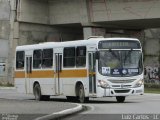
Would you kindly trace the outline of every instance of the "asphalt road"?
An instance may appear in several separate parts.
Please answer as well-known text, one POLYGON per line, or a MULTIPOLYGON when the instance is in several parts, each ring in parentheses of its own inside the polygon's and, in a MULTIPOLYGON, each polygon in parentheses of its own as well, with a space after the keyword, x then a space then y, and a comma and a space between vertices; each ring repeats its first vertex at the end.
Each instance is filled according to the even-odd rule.
MULTIPOLYGON (((14 90, 0 90, 0 119, 7 120, 4 118, 11 117, 18 117, 18 119, 12 119, 15 120, 31 120, 36 118, 39 117, 57 112, 68 109, 76 107, 77 105, 73 103, 68 102, 66 98, 64 97, 53 97, 48 101, 35 101, 33 95, 29 95, 16 93, 16 90, 12 89, 14 90)), ((9 120, 11 119, 6 119, 9 120)))
MULTIPOLYGON (((125 103, 117 103, 115 98, 94 98, 90 99, 89 103, 86 103, 82 105, 87 106, 87 110, 83 112, 62 118, 60 119, 67 120, 160 120, 160 95, 158 94, 146 94, 142 96, 131 96, 127 97, 125 103)), ((0 90, 0 119, 3 117, 8 116, 5 114, 14 115, 18 115, 18 117, 22 119, 19 120, 31 120, 35 118, 56 112, 66 109, 71 108, 76 106, 76 105, 72 103, 67 101, 65 97, 52 97, 50 101, 41 101, 39 102, 34 100, 34 96, 32 95, 18 94, 13 90, 0 90)))
POLYGON ((86 111, 78 114, 73 115, 63 119, 64 120, 160 120, 160 94, 144 94, 146 95, 138 96, 131 96, 127 97, 125 103, 117 103, 115 98, 101 98, 91 99, 89 103, 83 104, 86 106, 88 106, 89 110, 86 111))

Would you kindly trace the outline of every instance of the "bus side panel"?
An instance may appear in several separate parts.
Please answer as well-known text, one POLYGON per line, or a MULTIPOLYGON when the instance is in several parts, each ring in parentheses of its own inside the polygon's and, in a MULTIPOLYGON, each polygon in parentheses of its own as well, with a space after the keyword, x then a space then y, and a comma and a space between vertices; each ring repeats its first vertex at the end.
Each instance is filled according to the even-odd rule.
POLYGON ((77 82, 81 82, 82 83, 84 87, 85 94, 86 98, 89 94, 89 89, 87 81, 87 78, 63 78, 63 94, 66 96, 76 96, 75 92, 76 84, 77 82))
POLYGON ((74 79, 76 78, 62 78, 63 83, 62 81, 63 86, 63 90, 62 90, 64 95, 69 96, 75 96, 75 85, 74 85, 76 80, 74 79))
POLYGON ((18 93, 26 93, 26 87, 25 84, 26 86, 25 82, 25 78, 15 78, 15 86, 18 93))
POLYGON ((32 87, 30 87, 30 91, 32 91, 31 93, 33 93, 33 87, 34 83, 37 82, 38 82, 41 88, 41 94, 44 95, 55 95, 55 86, 53 78, 32 78, 31 81, 31 85, 32 87))

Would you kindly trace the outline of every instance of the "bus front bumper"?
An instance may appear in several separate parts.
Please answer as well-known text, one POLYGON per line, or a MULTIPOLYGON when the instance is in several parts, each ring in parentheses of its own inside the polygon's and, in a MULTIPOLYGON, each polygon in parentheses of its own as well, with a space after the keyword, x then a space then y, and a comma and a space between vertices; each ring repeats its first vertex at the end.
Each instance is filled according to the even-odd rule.
POLYGON ((110 88, 106 89, 100 88, 103 92, 100 92, 102 93, 96 96, 98 97, 110 97, 119 96, 123 96, 138 95, 143 95, 144 93, 144 86, 142 85, 141 87, 133 88, 110 88))
MULTIPOLYGON (((134 88, 130 89, 110 89, 110 91, 108 92, 110 92, 109 96, 123 96, 136 95, 142 95, 144 92, 144 90, 140 88, 134 88)), ((107 95, 106 94, 106 96, 107 96, 107 95)))

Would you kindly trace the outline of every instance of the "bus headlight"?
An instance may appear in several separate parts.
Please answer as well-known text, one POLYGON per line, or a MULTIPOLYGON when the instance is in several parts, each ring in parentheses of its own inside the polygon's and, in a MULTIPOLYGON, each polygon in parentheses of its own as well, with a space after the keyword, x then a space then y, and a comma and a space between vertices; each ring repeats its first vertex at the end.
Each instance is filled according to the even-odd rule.
POLYGON ((134 87, 141 87, 144 83, 143 79, 140 80, 136 83, 134 87))
POLYGON ((100 86, 100 87, 104 88, 104 89, 109 87, 108 83, 106 81, 102 80, 98 80, 98 82, 100 86))

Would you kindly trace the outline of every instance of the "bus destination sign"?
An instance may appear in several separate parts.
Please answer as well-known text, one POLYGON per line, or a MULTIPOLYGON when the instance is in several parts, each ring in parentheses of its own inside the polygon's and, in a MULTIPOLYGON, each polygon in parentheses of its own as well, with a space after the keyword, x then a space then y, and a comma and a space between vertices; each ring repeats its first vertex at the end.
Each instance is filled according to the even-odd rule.
POLYGON ((117 40, 113 41, 100 41, 98 47, 100 49, 140 49, 141 47, 140 48, 140 43, 137 41, 122 40, 117 40))

